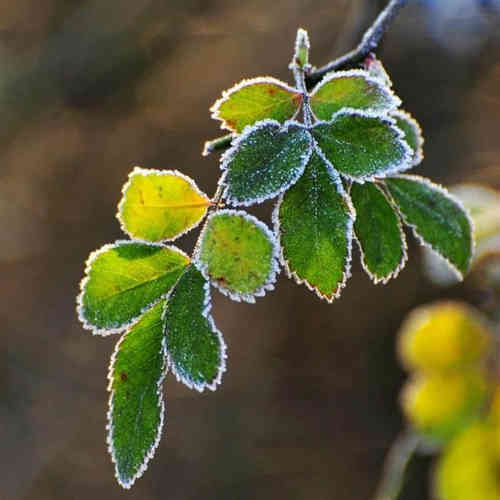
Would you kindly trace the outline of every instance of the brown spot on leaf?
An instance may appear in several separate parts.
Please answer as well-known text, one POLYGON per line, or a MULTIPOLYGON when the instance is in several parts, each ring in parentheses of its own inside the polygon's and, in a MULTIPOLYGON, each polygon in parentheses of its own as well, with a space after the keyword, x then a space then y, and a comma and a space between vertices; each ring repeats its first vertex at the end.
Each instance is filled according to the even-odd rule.
POLYGON ((126 372, 122 372, 120 376, 120 378, 122 381, 126 381, 128 380, 128 376, 126 372))

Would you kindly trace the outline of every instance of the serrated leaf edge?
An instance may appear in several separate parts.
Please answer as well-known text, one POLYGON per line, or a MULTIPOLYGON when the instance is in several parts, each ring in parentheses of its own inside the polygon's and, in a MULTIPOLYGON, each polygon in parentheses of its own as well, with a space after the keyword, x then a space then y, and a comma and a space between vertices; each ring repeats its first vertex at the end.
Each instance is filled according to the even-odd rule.
MULTIPOLYGON (((474 223, 468 211, 459 198, 453 195, 442 185, 435 183, 424 177, 413 175, 395 175, 394 178, 400 178, 412 180, 428 186, 438 191, 457 205, 462 210, 470 225, 471 229, 471 240, 470 255, 466 266, 469 268, 474 254, 475 248, 474 223)), ((463 281, 464 275, 457 267, 430 244, 418 233, 416 226, 408 222, 405 216, 400 209, 398 205, 391 195, 388 187, 384 185, 385 189, 395 205, 400 216, 405 225, 411 228, 413 235, 420 245, 430 249, 434 254, 448 265, 459 281, 463 281)))
POLYGON ((387 195, 375 182, 375 186, 381 194, 382 194, 393 210, 395 214, 402 244, 401 251, 402 249, 402 257, 397 267, 386 276, 379 277, 370 271, 365 261, 365 255, 361 243, 358 238, 355 229, 353 232, 354 237, 360 252, 362 267, 374 284, 387 284, 392 279, 396 278, 405 267, 408 259, 408 249, 406 237, 401 220, 401 217, 399 211, 395 205, 394 201, 390 198, 387 195))
MULTIPOLYGON (((222 92, 222 97, 217 100, 210 108, 211 118, 222 122, 220 128, 224 130, 228 130, 235 133, 238 133, 236 129, 228 125, 225 119, 219 116, 219 111, 222 104, 229 100, 233 94, 246 87, 256 84, 271 84, 276 85, 289 92, 300 95, 301 94, 299 90, 276 78, 269 76, 262 77, 256 77, 248 79, 244 79, 230 88, 222 92)), ((299 104, 296 111, 290 119, 291 121, 296 117, 300 110, 302 104, 299 104)))
POLYGON ((419 165, 424 159, 424 155, 423 148, 425 141, 422 129, 418 121, 414 118, 412 114, 407 111, 401 109, 397 109, 389 113, 393 116, 398 117, 409 122, 412 125, 417 137, 417 149, 414 154, 416 154, 412 161, 412 167, 419 165))
POLYGON ((123 186, 121 191, 122 197, 118 205, 116 216, 119 222, 121 230, 131 238, 138 242, 149 243, 161 243, 172 242, 198 226, 206 216, 207 211, 205 213, 198 221, 184 229, 183 231, 171 237, 153 241, 143 239, 135 236, 126 229, 124 221, 122 219, 121 213, 126 200, 126 192, 131 185, 134 177, 139 176, 174 176, 182 179, 189 183, 190 185, 196 193, 207 200, 207 209, 209 205, 210 199, 203 191, 199 189, 197 185, 193 179, 177 170, 169 170, 147 169, 136 166, 129 174, 127 182, 123 186))
POLYGON ((80 282, 80 292, 77 297, 77 305, 76 309, 78 318, 84 328, 91 331, 93 335, 96 335, 105 337, 113 334, 117 334, 132 327, 142 316, 146 312, 156 305, 161 299, 161 297, 157 299, 143 308, 138 315, 133 318, 128 322, 120 326, 108 328, 100 328, 93 325, 85 318, 84 311, 83 297, 85 293, 87 285, 90 279, 90 271, 93 263, 100 255, 108 251, 121 246, 133 244, 140 244, 158 248, 171 250, 180 254, 188 259, 187 267, 192 262, 188 255, 176 246, 169 245, 165 245, 158 243, 145 242, 140 240, 116 240, 114 243, 106 244, 100 248, 90 253, 86 261, 85 266, 84 276, 80 282))
MULTIPOLYGON (((113 383, 113 368, 122 343, 129 332, 128 329, 118 341, 112 354, 108 370, 108 385, 107 389, 110 393, 108 404, 107 420, 106 431, 107 431, 106 442, 108 446, 108 450, 115 465, 115 476, 120 485, 125 489, 130 489, 137 479, 141 477, 147 469, 149 462, 153 457, 161 439, 164 425, 165 415, 165 405, 163 391, 163 383, 168 371, 168 364, 166 346, 166 339, 164 334, 161 343, 161 353, 163 357, 162 373, 157 383, 157 393, 160 406, 160 419, 155 440, 146 454, 141 465, 136 473, 131 478, 126 479, 121 476, 118 470, 118 463, 116 457, 113 440, 113 429, 112 416, 114 408, 113 405, 113 400, 115 392, 112 387, 113 383)), ((164 300, 164 296, 160 300, 164 300)))
POLYGON ((320 125, 332 125, 339 116, 343 115, 358 116, 366 118, 375 118, 380 120, 389 126, 391 130, 395 133, 398 144, 403 148, 403 157, 401 161, 390 165, 389 167, 371 174, 357 177, 338 171, 341 176, 348 180, 362 184, 365 182, 372 182, 376 179, 382 179, 396 174, 412 168, 412 159, 413 151, 404 139, 405 133, 397 127, 395 119, 387 114, 363 110, 359 110, 351 108, 343 108, 333 115, 331 119, 327 121, 318 121, 312 126, 311 130, 320 125))
MULTIPOLYGON (((187 386, 188 388, 197 390, 199 392, 203 392, 205 388, 214 392, 222 382, 222 376, 227 368, 226 362, 227 356, 227 346, 220 331, 216 326, 213 318, 210 313, 212 305, 211 303, 210 282, 203 276, 205 280, 204 289, 205 294, 203 308, 201 312, 202 316, 206 318, 213 333, 215 333, 218 339, 220 356, 217 373, 216 377, 209 383, 198 383, 187 377, 177 370, 176 364, 171 357, 168 348, 168 326, 166 322, 166 316, 168 305, 168 301, 175 289, 175 285, 166 296, 167 304, 164 310, 163 317, 165 324, 165 332, 167 356, 170 368, 177 381, 187 386)), ((178 280, 182 279, 182 274, 178 280)))
POLYGON ((256 123, 255 125, 245 127, 240 135, 235 138, 232 143, 231 148, 224 152, 220 159, 220 168, 224 172, 217 185, 223 189, 223 198, 230 204, 234 206, 249 206, 262 203, 266 200, 274 198, 294 185, 302 175, 308 162, 312 154, 313 138, 308 129, 304 124, 290 120, 281 125, 277 120, 267 119, 256 123), (306 153, 301 156, 301 163, 299 167, 299 173, 288 183, 284 185, 278 190, 264 196, 249 200, 240 201, 232 197, 230 193, 230 187, 226 182, 226 177, 228 174, 231 162, 239 150, 240 144, 246 140, 248 136, 258 130, 269 126, 279 127, 279 133, 287 133, 289 128, 292 126, 303 129, 308 133, 310 145, 306 153))
POLYGON ((274 285, 280 272, 277 240, 274 233, 268 228, 266 224, 252 215, 240 210, 226 209, 222 209, 208 216, 204 227, 202 230, 196 246, 193 253, 193 263, 202 274, 204 278, 222 293, 237 302, 242 302, 255 303, 255 298, 264 296, 266 292, 274 289, 274 285), (262 230, 270 242, 272 247, 271 266, 268 277, 264 284, 252 293, 239 293, 231 291, 221 286, 215 281, 210 278, 207 269, 208 265, 202 263, 200 258, 201 246, 205 235, 206 229, 211 219, 223 214, 243 217, 244 219, 253 223, 262 230))
MULTIPOLYGON (((401 99, 395 94, 391 88, 386 85, 378 78, 371 76, 368 71, 360 69, 352 69, 354 70, 340 71, 327 73, 322 79, 314 88, 310 94, 310 99, 313 100, 315 95, 323 86, 331 81, 344 78, 360 77, 363 78, 370 83, 376 85, 384 95, 389 105, 381 109, 373 108, 367 108, 373 112, 381 114, 390 113, 394 110, 395 111, 402 103, 401 99)), ((343 109, 358 109, 356 108, 342 108, 339 112, 343 109)), ((319 120, 311 109, 314 116, 319 120)))
POLYGON ((307 289, 315 293, 320 299, 325 300, 330 304, 341 295, 342 291, 351 275, 352 251, 352 241, 354 233, 353 227, 356 215, 355 209, 350 198, 345 191, 340 177, 338 173, 326 158, 314 139, 314 144, 313 148, 323 161, 327 169, 336 185, 338 194, 342 196, 351 215, 348 221, 346 233, 347 243, 347 253, 345 265, 341 282, 339 282, 337 288, 334 293, 330 296, 323 294, 306 280, 299 277, 296 272, 291 270, 288 260, 284 256, 283 248, 281 244, 281 237, 279 215, 280 208, 285 192, 280 195, 276 203, 272 213, 272 222, 275 236, 279 252, 279 260, 285 271, 288 278, 293 280, 299 285, 305 285, 307 289))

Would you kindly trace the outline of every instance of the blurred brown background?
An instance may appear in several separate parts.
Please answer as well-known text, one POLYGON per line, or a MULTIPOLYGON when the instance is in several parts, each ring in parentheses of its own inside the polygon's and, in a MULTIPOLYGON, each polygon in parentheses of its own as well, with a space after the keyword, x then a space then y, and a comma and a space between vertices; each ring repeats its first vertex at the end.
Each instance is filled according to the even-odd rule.
MULTIPOLYGON (((217 393, 197 394, 167 377, 167 422, 162 442, 149 469, 129 493, 116 484, 105 443, 106 381, 108 359, 117 338, 95 338, 78 324, 73 306, 88 252, 122 236, 114 216, 121 188, 133 166, 178 169, 193 177, 206 192, 213 193, 219 172, 217 157, 201 158, 202 142, 221 133, 207 110, 224 89, 243 78, 267 74, 291 81, 287 68, 298 25, 310 30, 313 63, 320 65, 353 46, 384 2, 371 0, 260 0, 245 3, 226 0, 42 0, 0 0, 0 318, 3 326, 0 338, 0 500, 88 499, 320 499, 354 500, 370 498, 379 477, 385 453, 403 424, 396 401, 403 375, 394 356, 394 338, 402 317, 414 306, 441 296, 462 296, 467 293, 463 284, 445 292, 432 287, 421 275, 419 248, 411 243, 409 264, 398 279, 386 286, 373 286, 361 269, 356 250, 353 275, 340 300, 330 306, 282 276, 275 291, 253 305, 234 303, 214 291, 214 316, 229 346, 228 371, 217 393)), ((426 158, 419 171, 445 184, 470 179, 497 184, 500 180, 500 27, 498 2, 469 0, 415 1, 401 13, 380 53, 407 108, 421 121, 426 137, 426 158)), ((427 459, 414 462, 403 499, 427 499, 427 459)), ((268 222, 271 203, 255 212, 268 222)), ((192 248, 194 234, 180 242, 185 249, 192 248)))

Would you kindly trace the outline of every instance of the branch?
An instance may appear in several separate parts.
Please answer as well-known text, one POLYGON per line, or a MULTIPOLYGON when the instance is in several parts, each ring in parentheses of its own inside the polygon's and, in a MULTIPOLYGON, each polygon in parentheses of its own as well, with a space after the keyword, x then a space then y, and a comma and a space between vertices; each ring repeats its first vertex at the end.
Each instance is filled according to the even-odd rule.
POLYGON ((326 74, 332 71, 346 69, 353 67, 362 62, 370 53, 376 49, 386 31, 387 31, 401 9, 407 4, 409 0, 390 0, 388 4, 385 8, 378 16, 370 28, 365 32, 359 45, 353 50, 323 66, 313 71, 307 75, 306 81, 309 88, 317 82, 326 74))
POLYGON ((389 452, 385 462, 382 480, 375 495, 374 500, 398 500, 404 483, 404 479, 408 465, 412 457, 419 447, 420 441, 419 437, 412 433, 407 431, 397 438, 389 452))

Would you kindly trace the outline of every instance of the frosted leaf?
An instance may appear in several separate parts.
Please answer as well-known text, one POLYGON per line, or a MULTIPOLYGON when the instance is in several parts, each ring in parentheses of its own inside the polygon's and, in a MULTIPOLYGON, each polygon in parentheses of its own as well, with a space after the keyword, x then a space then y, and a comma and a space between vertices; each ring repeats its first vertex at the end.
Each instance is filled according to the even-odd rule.
POLYGON ((390 114, 395 118, 397 127, 404 133, 404 138, 412 150, 412 166, 416 166, 422 162, 424 158, 423 150, 424 140, 421 127, 411 114, 402 110, 396 110, 390 114))
POLYGON ((273 234, 266 225, 253 216, 244 211, 227 210, 220 210, 208 217, 206 224, 201 234, 194 258, 195 264, 206 278, 223 293, 237 301, 242 300, 253 303, 256 297, 265 295, 266 290, 272 290, 279 270, 277 263, 277 245, 273 234))
POLYGON ((209 282, 204 278, 198 269, 191 265, 184 272, 168 297, 164 316, 166 328, 168 357, 171 369, 178 381, 201 392, 206 388, 214 391, 221 382, 222 375, 226 368, 226 347, 221 333, 216 327, 210 313, 211 305, 209 282))
POLYGON ((232 147, 221 157, 221 168, 226 172, 222 181, 225 185, 224 197, 230 204, 248 206, 276 196, 294 184, 303 172, 311 154, 312 146, 311 134, 298 122, 286 122, 284 126, 273 120, 265 120, 252 127, 247 127, 242 134, 234 142, 232 147))
POLYGON ((159 443, 164 420, 163 381, 167 370, 164 329, 162 315, 165 301, 161 300, 124 334, 118 343, 112 356, 108 376, 110 393, 107 432, 108 448, 115 466, 116 477, 121 486, 127 489, 143 474, 159 443))

